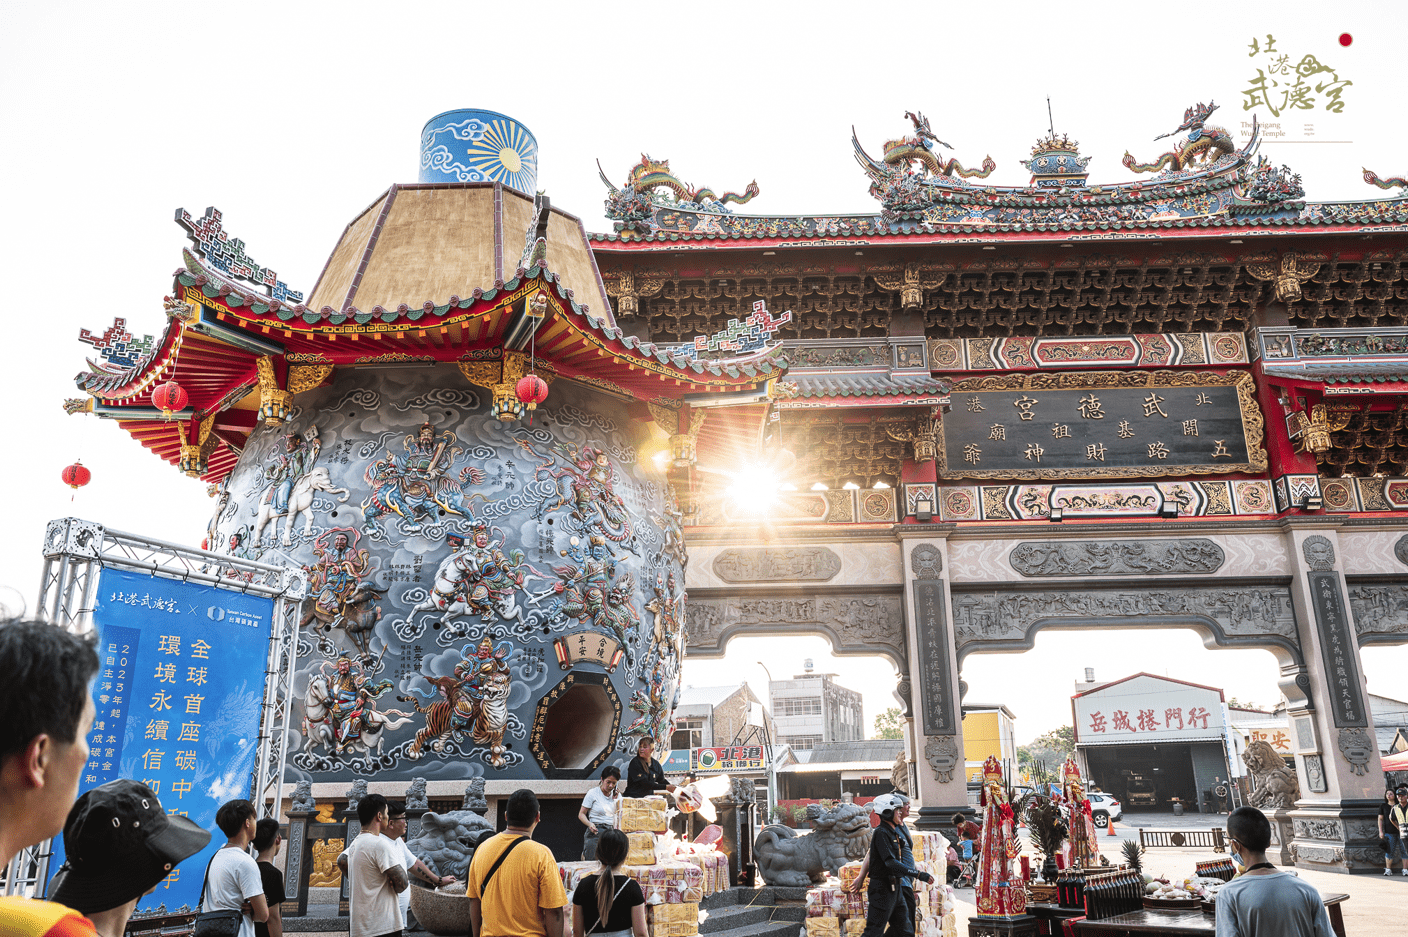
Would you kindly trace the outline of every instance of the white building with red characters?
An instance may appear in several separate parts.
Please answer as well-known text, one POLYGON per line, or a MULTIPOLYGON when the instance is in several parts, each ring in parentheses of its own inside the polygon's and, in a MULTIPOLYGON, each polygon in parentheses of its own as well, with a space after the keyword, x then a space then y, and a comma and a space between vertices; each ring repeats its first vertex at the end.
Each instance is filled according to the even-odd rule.
POLYGON ((1177 799, 1189 811, 1227 811, 1236 797, 1231 781, 1245 773, 1239 755, 1243 747, 1236 729, 1232 728, 1222 689, 1141 672, 1112 682, 1098 683, 1092 679, 1073 695, 1072 703, 1077 754, 1083 771, 1099 789, 1117 796, 1127 811, 1167 811, 1177 799))

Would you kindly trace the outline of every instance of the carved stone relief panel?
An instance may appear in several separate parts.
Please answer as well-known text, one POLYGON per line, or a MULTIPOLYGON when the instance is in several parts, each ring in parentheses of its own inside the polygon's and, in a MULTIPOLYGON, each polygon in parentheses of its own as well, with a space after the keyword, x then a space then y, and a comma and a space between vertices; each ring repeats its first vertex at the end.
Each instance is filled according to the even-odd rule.
POLYGON ((920 544, 915 547, 911 553, 911 567, 917 579, 938 579, 943 568, 942 555, 939 549, 930 544, 920 544))
POLYGON ((934 773, 935 779, 944 783, 952 781, 954 772, 958 762, 958 750, 954 736, 931 736, 925 742, 925 758, 934 773))
POLYGON ((1294 824, 1295 836, 1299 838, 1337 841, 1342 840, 1344 833, 1340 820, 1336 819, 1295 819, 1294 824))
POLYGON ((1319 535, 1313 535, 1302 541, 1302 551, 1306 562, 1312 570, 1323 571, 1333 569, 1335 561, 1335 552, 1332 544, 1327 537, 1319 535))
POLYGON ((1164 589, 1093 589, 1072 585, 1072 589, 967 591, 955 586, 952 597, 953 618, 960 655, 969 643, 986 647, 1006 643, 1028 647, 1034 643, 1033 625, 1042 620, 1067 619, 1096 624, 1101 619, 1122 619, 1111 624, 1120 627, 1162 627, 1196 620, 1212 630, 1219 646, 1253 646, 1259 643, 1280 645, 1299 657, 1300 651, 1289 591, 1278 586, 1200 587, 1172 587, 1164 589))
POLYGON ((1349 591, 1351 610, 1360 645, 1372 643, 1399 643, 1408 642, 1408 586, 1398 585, 1349 585, 1349 591))
POLYGON ((1305 766, 1309 790, 1314 793, 1325 793, 1327 789, 1327 781, 1321 755, 1305 755, 1305 766))
POLYGON ((1349 765, 1354 774, 1362 776, 1367 773, 1367 766, 1376 749, 1366 729, 1360 727, 1340 728, 1338 735, 1338 746, 1342 756, 1349 765))
POLYGON ((786 581, 826 581, 832 579, 841 569, 841 558, 832 550, 823 546, 791 546, 770 548, 728 548, 716 555, 712 564, 714 574, 724 582, 735 583, 786 581))
POLYGON ((1110 575, 1136 575, 1210 573, 1217 571, 1225 562, 1225 554, 1217 544, 1205 537, 1170 540, 1072 541, 1023 542, 1017 545, 1009 554, 1009 563, 1020 574, 1028 577, 1110 575))
POLYGON ((688 652, 700 655, 721 654, 728 639, 735 634, 797 634, 815 630, 831 636, 837 653, 884 653, 907 671, 902 595, 858 592, 853 594, 755 596, 739 597, 692 596, 687 615, 686 634, 688 652))
MULTIPOLYGON (((1223 554, 1223 562, 1216 569, 1197 571, 1196 575, 1217 577, 1286 576, 1292 572, 1284 534, 1278 533, 1224 534, 1189 539, 1213 544, 1223 554)), ((1024 542, 1013 540, 962 539, 963 531, 957 531, 948 540, 946 559, 950 577, 954 582, 1009 582, 1024 574, 1010 559, 1012 552, 1024 542)), ((1064 531, 1045 532, 1049 539, 1042 545, 1057 544, 1068 550, 1075 548, 1084 549, 1089 539, 1068 535, 1069 539, 1057 539, 1064 531)), ((1150 544, 1182 541, 1150 540, 1097 542, 1097 553, 1112 543, 1140 543, 1148 549, 1150 544)), ((1140 575, 1155 572, 1139 570, 1140 575)))

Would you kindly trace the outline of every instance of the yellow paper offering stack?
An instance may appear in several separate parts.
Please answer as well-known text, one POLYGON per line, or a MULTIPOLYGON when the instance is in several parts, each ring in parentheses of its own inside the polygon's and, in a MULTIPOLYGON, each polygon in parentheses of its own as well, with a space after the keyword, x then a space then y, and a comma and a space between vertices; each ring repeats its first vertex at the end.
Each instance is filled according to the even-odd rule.
POLYGON ((648 907, 648 921, 652 937, 695 937, 698 933, 699 908, 696 902, 657 905, 648 907))
POLYGON ((807 937, 841 937, 841 920, 837 917, 808 917, 805 924, 807 937))
POLYGON ((650 866, 656 864, 655 836, 650 832, 629 832, 628 836, 629 842, 629 850, 625 865, 632 866, 650 866))
POLYGON ((864 916, 852 916, 844 921, 844 933, 845 937, 861 937, 865 929, 866 924, 866 920, 864 916))
POLYGON ((665 833, 668 828, 666 799, 661 796, 652 796, 644 798, 623 798, 620 807, 620 829, 626 833, 638 832, 665 833))
POLYGON ((862 863, 858 861, 853 861, 845 864, 839 869, 841 885, 843 889, 849 890, 855 882, 859 875, 862 863))

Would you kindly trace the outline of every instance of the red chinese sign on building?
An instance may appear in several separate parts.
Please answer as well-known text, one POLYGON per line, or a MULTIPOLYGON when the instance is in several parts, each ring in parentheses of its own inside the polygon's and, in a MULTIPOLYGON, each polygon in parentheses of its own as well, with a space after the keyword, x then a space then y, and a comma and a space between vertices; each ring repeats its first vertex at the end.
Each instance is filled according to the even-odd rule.
POLYGON ((1169 741, 1212 738, 1221 735, 1224 724, 1221 692, 1217 690, 1146 674, 1142 674, 1078 694, 1073 699, 1078 740, 1087 743, 1118 741, 1169 741))

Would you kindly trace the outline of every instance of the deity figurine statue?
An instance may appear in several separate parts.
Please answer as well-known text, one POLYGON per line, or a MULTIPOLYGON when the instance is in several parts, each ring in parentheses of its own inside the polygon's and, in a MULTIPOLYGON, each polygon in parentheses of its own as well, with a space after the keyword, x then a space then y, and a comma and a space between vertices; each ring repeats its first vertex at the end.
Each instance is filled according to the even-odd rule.
POLYGON ((1013 872, 1013 863, 1019 851, 1014 829, 1016 820, 1004 786, 1001 765, 994 756, 989 756, 983 765, 982 798, 983 818, 980 842, 980 857, 975 887, 975 901, 979 917, 1012 917, 1025 914, 1026 890, 1019 873, 1013 872))
POLYGON ((1067 757, 1062 770, 1062 797, 1069 812, 1067 819, 1069 837, 1065 847, 1067 867, 1096 868, 1101 864, 1091 806, 1087 797, 1080 771, 1073 758, 1067 757))

